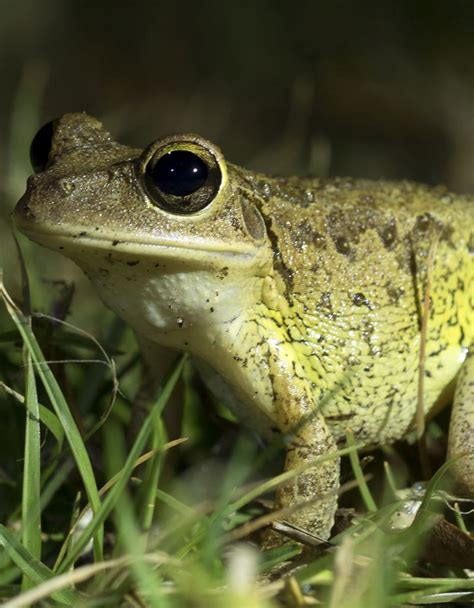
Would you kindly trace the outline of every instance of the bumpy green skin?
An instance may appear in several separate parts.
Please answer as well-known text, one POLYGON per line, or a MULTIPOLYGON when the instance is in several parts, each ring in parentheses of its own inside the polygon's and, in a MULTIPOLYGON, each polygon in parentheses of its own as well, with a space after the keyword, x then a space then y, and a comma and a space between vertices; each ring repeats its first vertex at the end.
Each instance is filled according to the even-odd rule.
MULTIPOLYGON (((57 121, 47 170, 33 177, 14 215, 19 228, 39 243, 62 251, 80 265, 95 284, 103 300, 133 326, 143 341, 193 353, 209 383, 246 422, 266 432, 283 432, 290 437, 286 465, 287 470, 326 456, 327 461, 307 469, 277 494, 277 508, 286 509, 286 519, 326 539, 329 535, 337 503, 338 459, 332 456, 350 427, 359 443, 367 446, 402 438, 413 426, 419 391, 421 328, 427 310, 423 388, 425 413, 447 400, 474 340, 474 200, 417 184, 292 178, 282 179, 256 174, 226 163, 218 148, 195 135, 184 135, 157 141, 143 152, 116 144, 98 122, 84 114, 71 114, 57 121), (217 196, 201 212, 176 216, 160 207, 144 184, 144 170, 150 159, 164 144, 171 150, 201 145, 204 157, 214 159, 223 176, 217 196)), ((455 471, 463 491, 474 496, 474 407, 472 403, 472 357, 468 357, 458 386, 450 442, 450 456, 469 450, 455 471)))
POLYGON ((275 255, 275 268, 288 308, 276 316, 269 305, 269 317, 278 320, 284 327, 285 337, 304 369, 303 377, 311 383, 313 399, 320 407, 333 434, 340 439, 348 426, 364 444, 392 441, 403 436, 412 422, 417 400, 420 332, 427 278, 430 245, 434 248, 435 257, 430 273, 430 306, 427 330, 424 390, 426 412, 430 409, 456 375, 473 339, 474 271, 474 200, 452 195, 441 189, 430 189, 417 184, 356 181, 349 179, 325 180, 282 179, 274 180, 237 170, 237 174, 245 183, 244 194, 258 206, 264 218, 275 255))

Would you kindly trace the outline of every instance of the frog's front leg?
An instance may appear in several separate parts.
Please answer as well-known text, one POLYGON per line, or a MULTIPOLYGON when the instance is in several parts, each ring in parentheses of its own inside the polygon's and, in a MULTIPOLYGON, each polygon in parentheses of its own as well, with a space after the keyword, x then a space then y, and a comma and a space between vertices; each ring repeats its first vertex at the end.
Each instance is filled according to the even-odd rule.
POLYGON ((455 479, 455 490, 463 495, 474 498, 474 344, 461 368, 457 381, 450 423, 448 446, 448 458, 452 458, 463 454, 463 457, 457 459, 453 464, 451 469, 455 479))
MULTIPOLYGON (((270 370, 276 415, 280 429, 289 439, 285 467, 286 472, 315 461, 322 457, 334 454, 337 450, 336 443, 321 414, 315 409, 314 398, 305 375, 298 367, 298 363, 287 357, 282 357, 281 351, 270 356, 270 370)), ((292 479, 289 483, 278 490, 275 508, 280 509, 290 508, 292 512, 283 519, 325 540, 329 537, 337 507, 337 495, 339 484, 339 458, 335 455, 326 461, 304 470, 292 479)), ((266 544, 275 544, 273 534, 271 540, 266 544)))

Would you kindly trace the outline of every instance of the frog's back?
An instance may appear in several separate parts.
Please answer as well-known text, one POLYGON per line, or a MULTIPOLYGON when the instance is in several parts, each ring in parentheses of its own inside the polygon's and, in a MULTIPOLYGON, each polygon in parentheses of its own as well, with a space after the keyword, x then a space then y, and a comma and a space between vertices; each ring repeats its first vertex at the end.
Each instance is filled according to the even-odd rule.
POLYGON ((345 179, 325 180, 277 179, 253 178, 252 186, 259 194, 258 205, 265 219, 275 253, 275 266, 292 309, 292 315, 287 321, 289 335, 312 377, 315 396, 335 434, 342 435, 349 424, 362 442, 373 443, 403 437, 413 420, 417 402, 421 327, 427 289, 430 303, 425 346, 425 409, 429 410, 444 397, 446 387, 451 384, 473 339, 474 275, 474 198, 450 194, 443 188, 431 188, 409 182, 395 183, 345 179))

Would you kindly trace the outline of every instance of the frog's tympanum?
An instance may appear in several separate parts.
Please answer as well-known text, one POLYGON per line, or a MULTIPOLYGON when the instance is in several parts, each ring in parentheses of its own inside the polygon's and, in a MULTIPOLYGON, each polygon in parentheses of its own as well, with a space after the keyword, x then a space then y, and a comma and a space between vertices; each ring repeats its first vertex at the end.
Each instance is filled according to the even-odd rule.
POLYGON ((455 388, 447 455, 465 454, 452 465, 459 489, 474 497, 474 199, 407 182, 395 183, 347 179, 275 178, 245 170, 226 161, 218 147, 197 135, 185 134, 158 139, 142 151, 116 143, 98 121, 84 113, 69 114, 44 126, 32 142, 32 161, 35 171, 14 213, 17 227, 32 239, 73 259, 92 280, 104 302, 133 327, 143 342, 190 353, 206 371, 205 375, 242 420, 265 433, 281 433, 287 436, 286 470, 326 457, 322 464, 307 468, 277 494, 277 509, 307 503, 286 519, 324 539, 329 537, 337 502, 339 463, 336 453, 350 427, 358 443, 365 446, 392 442, 413 429, 421 384, 425 414, 450 399, 455 388))

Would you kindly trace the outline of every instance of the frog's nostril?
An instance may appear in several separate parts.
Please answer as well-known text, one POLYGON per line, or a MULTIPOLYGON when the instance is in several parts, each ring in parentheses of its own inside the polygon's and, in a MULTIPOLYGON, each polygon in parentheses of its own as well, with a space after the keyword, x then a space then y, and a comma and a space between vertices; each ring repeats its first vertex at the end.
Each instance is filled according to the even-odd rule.
POLYGON ((17 228, 21 231, 24 223, 36 219, 29 205, 30 198, 26 192, 19 201, 16 206, 13 212, 13 216, 14 222, 17 228))

